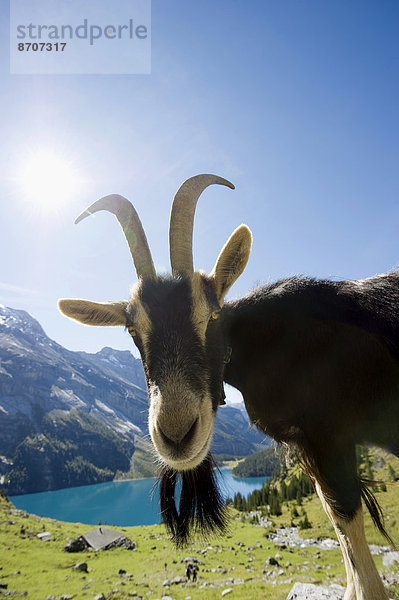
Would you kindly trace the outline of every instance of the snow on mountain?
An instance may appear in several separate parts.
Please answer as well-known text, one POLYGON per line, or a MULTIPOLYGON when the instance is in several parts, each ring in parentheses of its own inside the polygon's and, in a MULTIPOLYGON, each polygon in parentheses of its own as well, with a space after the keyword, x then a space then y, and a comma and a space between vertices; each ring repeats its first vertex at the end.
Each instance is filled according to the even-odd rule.
POLYGON ((48 339, 43 329, 37 320, 32 317, 29 313, 23 310, 13 309, 0 304, 0 326, 11 330, 16 329, 37 337, 38 340, 43 337, 48 339))

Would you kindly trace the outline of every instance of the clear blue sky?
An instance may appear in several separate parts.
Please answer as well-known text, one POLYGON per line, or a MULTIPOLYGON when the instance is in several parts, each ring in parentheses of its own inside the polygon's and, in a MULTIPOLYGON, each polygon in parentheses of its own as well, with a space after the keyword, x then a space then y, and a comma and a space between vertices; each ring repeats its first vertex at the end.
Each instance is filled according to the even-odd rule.
POLYGON ((152 0, 152 75, 104 76, 26 76, 9 74, 9 28, 8 1, 0 0, 0 159, 1 237, 0 303, 27 310, 39 319, 49 336, 72 350, 96 351, 106 345, 132 349, 130 338, 122 329, 82 327, 59 315, 56 305, 58 297, 79 297, 97 300, 126 299, 135 274, 127 246, 116 220, 109 214, 99 214, 75 227, 74 218, 98 197, 112 192, 125 194, 135 204, 144 225, 157 269, 168 271, 168 222, 171 200, 182 181, 194 174, 213 171, 236 184, 235 192, 216 186, 207 190, 199 203, 195 226, 195 266, 210 271, 218 253, 233 229, 244 221, 253 230, 254 244, 247 270, 231 290, 230 297, 242 295, 255 284, 294 274, 339 278, 361 278, 399 266, 398 126, 399 4, 396 0, 302 0, 216 0, 152 0), (74 164, 84 179, 80 192, 63 203, 53 198, 54 208, 47 213, 19 192, 14 176, 27 154, 49 148, 74 164))

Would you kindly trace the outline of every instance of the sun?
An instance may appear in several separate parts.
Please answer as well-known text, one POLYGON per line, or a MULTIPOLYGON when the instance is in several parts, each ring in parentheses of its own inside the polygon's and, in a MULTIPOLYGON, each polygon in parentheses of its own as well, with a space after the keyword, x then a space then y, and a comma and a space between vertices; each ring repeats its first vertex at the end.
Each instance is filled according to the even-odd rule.
POLYGON ((78 170, 72 161, 52 151, 42 150, 33 152, 23 160, 19 168, 17 178, 18 186, 25 200, 35 205, 35 207, 45 210, 56 210, 62 204, 73 199, 79 192, 82 186, 83 180, 78 170))

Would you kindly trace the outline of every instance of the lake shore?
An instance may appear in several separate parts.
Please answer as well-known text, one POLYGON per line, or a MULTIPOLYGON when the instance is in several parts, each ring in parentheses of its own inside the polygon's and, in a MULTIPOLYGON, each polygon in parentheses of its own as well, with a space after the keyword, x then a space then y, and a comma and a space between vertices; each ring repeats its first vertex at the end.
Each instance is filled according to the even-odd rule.
MULTIPOLYGON (((122 526, 148 525, 161 523, 156 478, 112 481, 98 484, 62 489, 10 497, 17 508, 39 515, 71 522, 86 522, 94 525, 100 522, 122 526)), ((257 489, 261 488, 267 477, 235 478, 227 467, 221 467, 217 473, 218 482, 222 493, 225 498, 233 498, 235 493, 239 492, 245 496, 257 489)))

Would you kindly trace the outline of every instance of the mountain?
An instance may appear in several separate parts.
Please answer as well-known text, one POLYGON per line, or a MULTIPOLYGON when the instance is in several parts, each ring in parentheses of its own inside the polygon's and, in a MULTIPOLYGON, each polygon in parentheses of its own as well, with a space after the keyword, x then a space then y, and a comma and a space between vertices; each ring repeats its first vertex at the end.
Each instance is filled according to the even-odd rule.
POLYGON ((216 417, 214 427, 214 435, 211 449, 214 454, 224 454, 241 457, 249 455, 261 448, 260 444, 265 444, 265 436, 258 431, 255 427, 250 428, 247 413, 230 405, 219 407, 216 417))
POLYGON ((255 453, 248 456, 238 463, 232 470, 232 474, 237 477, 253 477, 272 476, 278 471, 283 461, 283 455, 281 451, 277 451, 275 445, 269 446, 255 453))
MULTIPOLYGON (((128 351, 119 351, 107 347, 94 354, 69 351, 48 337, 39 323, 26 311, 7 308, 0 305, 0 469, 9 494, 31 492, 109 480, 119 474, 133 471, 135 475, 155 473, 154 459, 145 438, 148 434, 148 399, 142 363, 128 351), (137 461, 134 455, 137 447, 137 461)), ((217 454, 245 456, 257 450, 265 437, 250 426, 245 412, 227 405, 218 409, 212 450, 217 454)))
POLYGON ((133 439, 134 433, 147 432, 146 415, 148 402, 141 362, 128 352, 117 351, 106 348, 96 354, 69 351, 47 337, 40 324, 25 311, 0 307, 0 426, 2 433, 0 437, 0 453, 8 457, 13 455, 19 443, 27 436, 41 432, 43 416, 54 410, 70 410, 74 408, 89 414, 118 432, 133 439))

